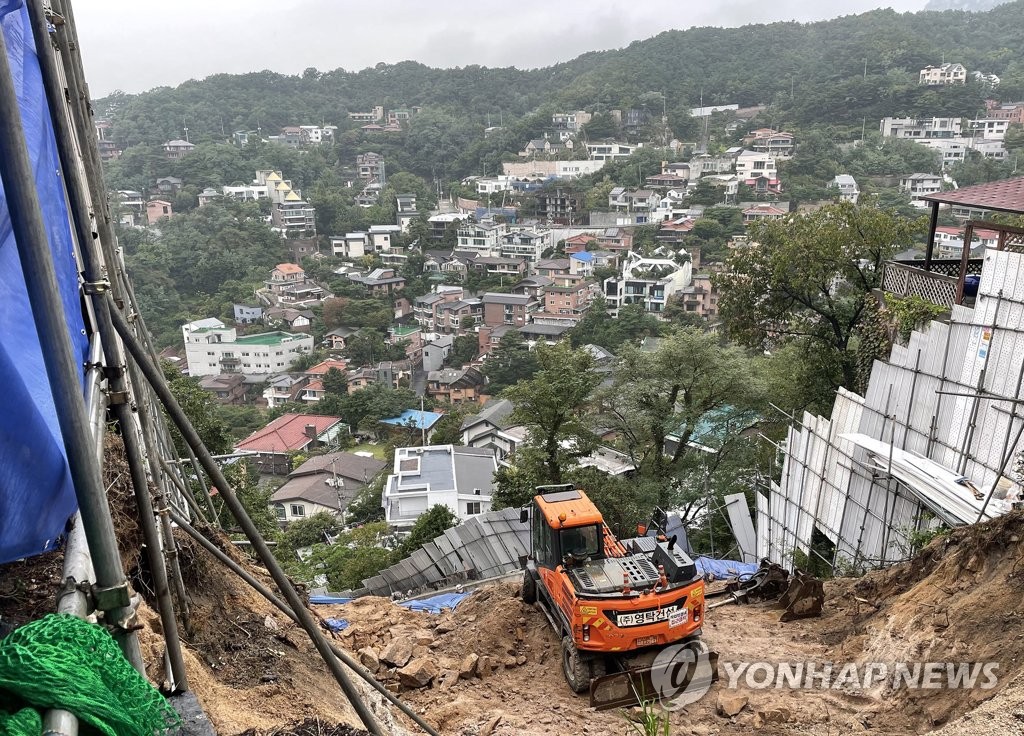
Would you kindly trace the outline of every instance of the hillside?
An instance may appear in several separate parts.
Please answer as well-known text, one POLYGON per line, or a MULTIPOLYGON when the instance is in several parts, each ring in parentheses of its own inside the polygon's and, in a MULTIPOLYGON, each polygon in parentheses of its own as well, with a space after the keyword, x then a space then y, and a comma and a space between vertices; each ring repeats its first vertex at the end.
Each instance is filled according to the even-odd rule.
POLYGON ((926 11, 962 10, 972 12, 984 12, 1007 2, 1007 0, 929 0, 924 9, 926 11))
POLYGON ((540 108, 610 108, 646 105, 660 113, 663 104, 678 135, 686 132, 685 110, 700 103, 702 90, 705 104, 732 103, 747 105, 776 102, 779 121, 798 126, 826 122, 860 127, 861 120, 891 113, 974 114, 984 92, 975 86, 938 92, 916 86, 917 71, 926 64, 953 59, 1002 77, 1001 97, 1024 97, 1024 62, 1016 51, 1024 46, 1024 0, 1017 0, 981 14, 961 11, 906 13, 882 10, 810 24, 788 22, 732 28, 699 28, 665 33, 618 50, 589 53, 557 66, 529 71, 473 66, 439 70, 411 61, 359 70, 309 71, 291 77, 266 71, 240 75, 217 75, 136 95, 115 94, 96 103, 100 115, 111 114, 118 144, 158 143, 181 136, 182 119, 187 119, 193 142, 220 140, 235 129, 268 131, 303 121, 347 123, 347 111, 367 110, 376 103, 391 106, 421 105, 452 112, 460 125, 471 126, 478 132, 501 117, 507 122, 540 108))

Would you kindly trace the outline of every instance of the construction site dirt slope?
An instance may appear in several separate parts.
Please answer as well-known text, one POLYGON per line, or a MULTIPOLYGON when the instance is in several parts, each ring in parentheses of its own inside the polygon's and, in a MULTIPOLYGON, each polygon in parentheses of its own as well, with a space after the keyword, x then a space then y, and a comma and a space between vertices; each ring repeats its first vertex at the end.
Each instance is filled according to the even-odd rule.
MULTIPOLYGON (((780 610, 769 604, 719 607, 709 613, 704 637, 721 658, 723 676, 701 700, 671 714, 672 734, 926 734, 1024 734, 1024 514, 1014 514, 984 525, 956 530, 925 549, 914 561, 857 578, 838 579, 827 583, 825 610, 821 618, 779 623, 780 610), (913 689, 846 683, 825 689, 756 689, 740 678, 737 688, 728 690, 725 663, 772 663, 971 662, 998 662, 998 685, 989 689, 913 689)), ((480 736, 492 734, 632 734, 622 711, 593 712, 584 696, 572 695, 561 672, 558 640, 541 611, 521 602, 517 582, 499 582, 478 588, 454 610, 437 615, 409 611, 384 598, 362 598, 342 606, 315 606, 317 616, 345 619, 349 627, 334 636, 336 644, 352 653, 441 733, 480 736)), ((220 734, 298 732, 297 724, 324 723, 326 731, 360 725, 304 633, 258 595, 185 539, 181 548, 190 608, 188 627, 181 629, 190 684, 220 734)), ((153 682, 164 681, 159 618, 144 605, 142 638, 153 682)), ((367 694, 387 733, 417 733, 408 719, 385 707, 376 693, 367 694)), ((264 571, 222 539, 219 545, 270 587, 271 581, 264 571)))
MULTIPOLYGON (((995 688, 931 689, 892 688, 892 680, 868 683, 832 680, 830 688, 750 688, 741 676, 735 689, 728 689, 726 675, 699 701, 671 714, 672 734, 738 734, 753 731, 772 734, 1024 734, 1024 514, 1013 514, 988 524, 956 530, 931 544, 914 561, 857 578, 836 579, 826 585, 826 608, 821 618, 779 623, 780 610, 769 604, 723 607, 710 611, 704 637, 725 663, 832 663, 836 675, 845 663, 854 663, 862 674, 869 663, 999 663, 995 688)), ((476 589, 456 610, 438 615, 410 612, 382 598, 366 598, 320 611, 350 622, 338 640, 445 734, 620 734, 631 732, 621 711, 594 712, 566 686, 560 669, 559 642, 541 612, 520 602, 517 583, 503 582, 476 589)))

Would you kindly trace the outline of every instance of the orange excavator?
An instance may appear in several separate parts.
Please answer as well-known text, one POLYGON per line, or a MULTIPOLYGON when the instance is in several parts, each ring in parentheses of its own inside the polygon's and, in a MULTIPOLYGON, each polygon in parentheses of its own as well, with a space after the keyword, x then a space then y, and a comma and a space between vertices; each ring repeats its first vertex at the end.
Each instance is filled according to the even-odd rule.
POLYGON ((599 709, 635 704, 657 689, 652 681, 652 667, 639 655, 655 653, 674 643, 690 649, 695 656, 714 657, 700 639, 705 612, 704 583, 691 559, 673 538, 656 535, 620 542, 604 523, 601 513, 583 491, 571 485, 541 486, 531 505, 521 510, 521 522, 531 524, 531 552, 525 564, 522 592, 524 602, 538 605, 561 638, 562 669, 569 686, 575 693, 591 692, 591 705, 599 709))

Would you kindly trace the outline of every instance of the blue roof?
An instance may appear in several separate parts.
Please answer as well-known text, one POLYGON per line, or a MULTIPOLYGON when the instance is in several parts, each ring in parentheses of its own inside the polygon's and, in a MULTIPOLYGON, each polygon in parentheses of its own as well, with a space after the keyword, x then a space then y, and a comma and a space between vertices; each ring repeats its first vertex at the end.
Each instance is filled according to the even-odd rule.
POLYGON ((400 415, 396 417, 381 420, 382 423, 397 426, 412 427, 416 429, 430 429, 439 421, 443 414, 428 411, 412 410, 406 410, 400 415))
POLYGON ((587 262, 592 262, 594 258, 593 254, 585 251, 575 253, 571 254, 570 257, 580 261, 587 262))

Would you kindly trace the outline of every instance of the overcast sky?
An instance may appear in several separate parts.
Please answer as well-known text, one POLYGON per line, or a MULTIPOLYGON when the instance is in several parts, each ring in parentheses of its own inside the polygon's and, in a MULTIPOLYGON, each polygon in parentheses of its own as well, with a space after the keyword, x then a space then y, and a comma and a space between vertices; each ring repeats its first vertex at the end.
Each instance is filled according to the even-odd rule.
POLYGON ((94 98, 118 89, 131 93, 219 73, 240 73, 267 69, 292 75, 308 68, 358 70, 378 63, 411 60, 442 67, 469 65, 539 67, 570 59, 588 51, 621 47, 669 29, 697 26, 731 26, 781 20, 818 20, 887 6, 903 12, 922 9, 926 0, 733 0, 634 0, 568 0, 558 3, 547 0, 434 0, 370 0, 183 0, 160 4, 144 0, 75 0, 74 8, 87 75, 94 98))

